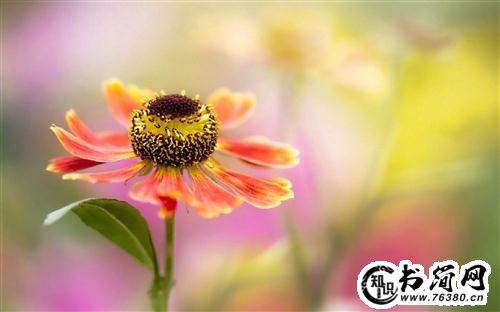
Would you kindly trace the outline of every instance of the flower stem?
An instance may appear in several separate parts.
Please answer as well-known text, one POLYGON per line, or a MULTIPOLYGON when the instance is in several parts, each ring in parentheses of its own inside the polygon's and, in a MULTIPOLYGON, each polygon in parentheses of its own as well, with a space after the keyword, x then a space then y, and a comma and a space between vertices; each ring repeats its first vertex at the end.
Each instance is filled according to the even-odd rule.
POLYGON ((174 253, 174 239, 175 233, 174 229, 175 221, 175 214, 171 215, 173 216, 165 218, 165 255, 164 278, 164 283, 165 299, 166 311, 168 311, 168 304, 171 290, 173 287, 174 282, 173 277, 174 253))
POLYGON ((164 282, 163 277, 159 276, 155 276, 152 282, 151 289, 150 287, 149 294, 153 311, 158 312, 162 312, 166 311, 166 294, 164 290, 164 285, 163 287, 164 282))
POLYGON ((175 214, 166 218, 165 219, 165 259, 164 274, 162 277, 158 270, 155 270, 153 280, 149 292, 149 294, 153 311, 158 312, 164 312, 168 311, 168 306, 170 294, 173 284, 173 273, 174 251, 174 220, 175 214))

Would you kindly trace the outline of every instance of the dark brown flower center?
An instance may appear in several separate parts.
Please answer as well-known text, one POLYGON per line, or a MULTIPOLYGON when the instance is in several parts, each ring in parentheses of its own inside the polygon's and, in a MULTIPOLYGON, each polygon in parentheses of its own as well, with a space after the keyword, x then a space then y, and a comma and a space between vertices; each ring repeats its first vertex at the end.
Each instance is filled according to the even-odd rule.
POLYGON ((150 102, 148 107, 150 111, 158 116, 165 116, 169 115, 173 118, 183 117, 191 115, 197 112, 199 108, 199 101, 190 98, 179 94, 172 94, 168 95, 164 95, 157 98, 154 101, 150 102))
POLYGON ((144 160, 148 160, 159 166, 169 166, 182 168, 194 165, 205 160, 214 152, 217 141, 218 131, 217 120, 213 114, 211 105, 200 105, 197 99, 191 99, 183 95, 174 94, 158 96, 144 105, 145 109, 133 111, 132 124, 129 131, 133 149, 137 156, 144 160))

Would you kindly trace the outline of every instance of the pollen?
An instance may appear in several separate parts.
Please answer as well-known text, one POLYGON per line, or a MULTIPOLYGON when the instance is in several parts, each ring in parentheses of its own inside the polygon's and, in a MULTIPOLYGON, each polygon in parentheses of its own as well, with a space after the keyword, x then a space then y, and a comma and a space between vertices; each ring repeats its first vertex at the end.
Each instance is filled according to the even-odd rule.
POLYGON ((183 95, 175 94, 167 95, 163 94, 144 104, 144 109, 133 111, 132 122, 129 133, 135 154, 144 160, 148 160, 159 166, 168 166, 180 168, 188 167, 204 161, 214 152, 218 135, 218 125, 211 105, 200 105, 198 98, 192 99, 183 95))

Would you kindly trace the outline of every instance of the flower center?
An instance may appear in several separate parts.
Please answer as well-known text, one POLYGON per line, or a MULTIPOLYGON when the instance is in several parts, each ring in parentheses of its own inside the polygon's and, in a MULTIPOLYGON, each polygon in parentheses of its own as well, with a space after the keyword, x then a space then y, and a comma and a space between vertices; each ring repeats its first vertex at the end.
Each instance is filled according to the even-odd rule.
POLYGON ((213 108, 211 105, 200 105, 198 99, 193 99, 177 94, 161 95, 144 104, 144 109, 134 111, 132 117, 132 125, 129 130, 130 137, 135 154, 142 159, 152 161, 155 165, 169 166, 183 168, 199 163, 205 160, 214 152, 217 141, 218 131, 217 122, 212 112, 213 108))

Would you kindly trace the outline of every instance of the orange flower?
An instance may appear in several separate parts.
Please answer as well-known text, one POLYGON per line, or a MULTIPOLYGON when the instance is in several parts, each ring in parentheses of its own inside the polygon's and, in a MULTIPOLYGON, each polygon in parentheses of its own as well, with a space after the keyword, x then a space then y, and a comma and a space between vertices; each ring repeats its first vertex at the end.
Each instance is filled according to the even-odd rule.
POLYGON ((205 103, 201 103, 198 96, 192 99, 185 96, 184 92, 177 94, 156 93, 133 86, 126 88, 117 79, 104 82, 104 90, 110 111, 118 122, 128 129, 128 133, 93 132, 79 119, 74 110, 67 111, 66 119, 70 132, 54 125, 51 129, 63 146, 71 155, 52 159, 46 170, 64 174, 63 179, 82 180, 92 183, 104 182, 113 183, 126 181, 137 176, 146 176, 143 180, 136 183, 131 188, 130 195, 133 199, 161 206, 160 216, 166 217, 174 214, 177 200, 182 200, 195 208, 200 216, 208 218, 229 213, 244 201, 258 208, 272 208, 293 197, 290 182, 282 178, 260 179, 224 167, 212 156, 218 152, 236 157, 249 164, 274 168, 285 168, 298 164, 298 151, 288 145, 271 141, 261 137, 251 137, 239 140, 219 137, 219 130, 230 130, 245 121, 253 113, 255 98, 250 94, 233 93, 226 89, 220 89, 214 92, 205 103), (131 159, 135 161, 132 165, 128 164, 118 169, 96 172, 80 172, 86 169, 106 163, 113 163, 131 159))

